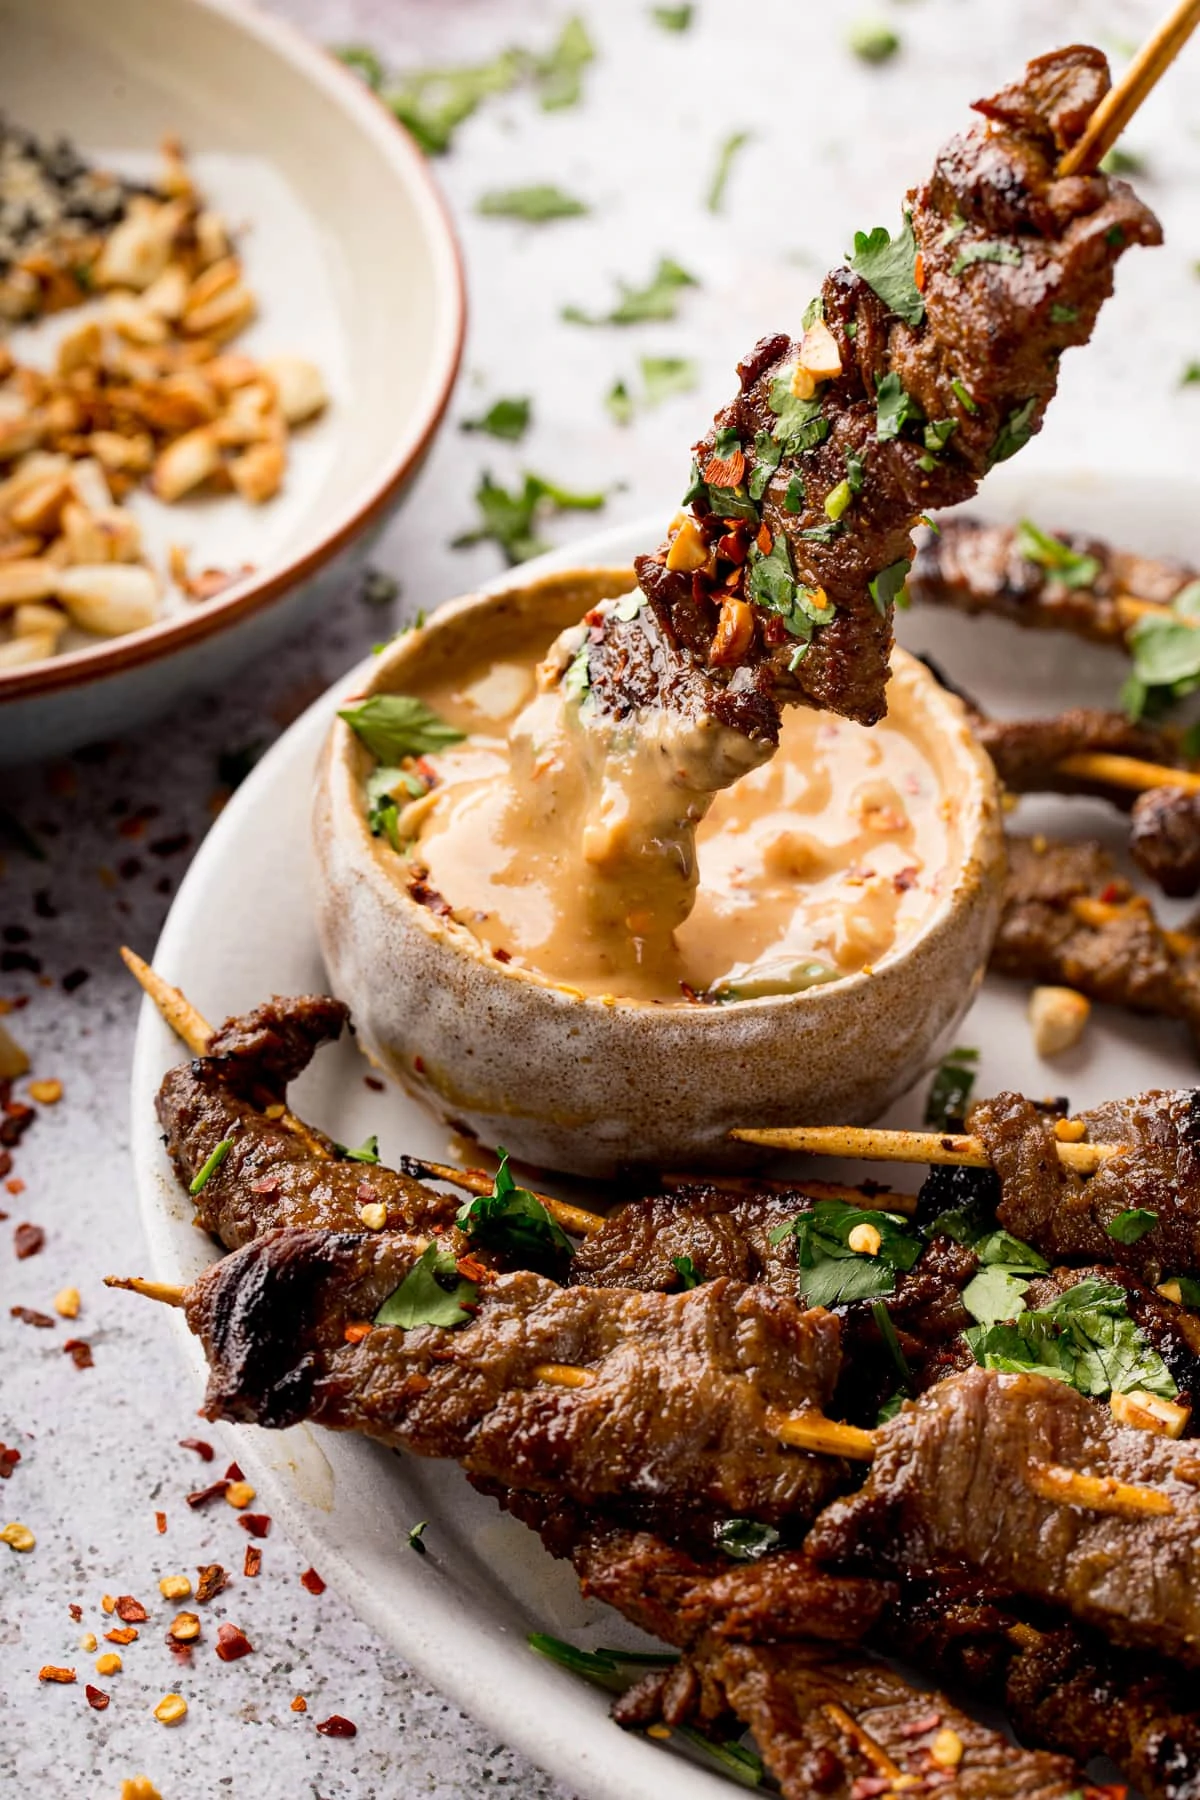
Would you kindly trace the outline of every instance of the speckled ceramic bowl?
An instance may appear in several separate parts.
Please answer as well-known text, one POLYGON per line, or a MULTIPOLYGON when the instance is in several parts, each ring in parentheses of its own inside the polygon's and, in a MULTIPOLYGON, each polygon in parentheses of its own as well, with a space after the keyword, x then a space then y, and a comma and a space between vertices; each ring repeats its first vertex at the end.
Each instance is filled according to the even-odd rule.
MULTIPOLYGON (((911 701, 911 718, 952 806, 953 882, 921 933, 863 973, 805 991, 716 1006, 667 1006, 589 998, 490 956, 464 927, 412 901, 397 877, 392 853, 366 829, 362 785, 371 760, 346 723, 335 721, 319 761, 314 820, 318 872, 318 925, 333 990, 350 1005, 364 1051, 449 1123, 534 1165, 602 1177, 628 1165, 736 1167, 752 1153, 729 1138, 731 1127, 864 1121, 879 1113, 945 1050, 982 977, 998 918, 1004 851, 995 773, 968 730, 962 708, 915 659, 896 651, 892 692, 911 701)), ((449 603, 378 659, 365 691, 407 691, 475 659, 483 637, 501 654, 543 626, 546 642, 602 598, 629 591, 631 570, 587 568, 449 603)))

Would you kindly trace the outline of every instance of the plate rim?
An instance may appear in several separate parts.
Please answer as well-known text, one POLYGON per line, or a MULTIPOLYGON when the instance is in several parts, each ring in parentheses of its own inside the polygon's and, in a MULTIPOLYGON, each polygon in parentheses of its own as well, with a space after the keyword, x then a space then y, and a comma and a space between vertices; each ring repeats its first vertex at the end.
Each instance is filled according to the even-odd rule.
POLYGON ((422 152, 409 132, 357 75, 288 21, 239 0, 176 0, 176 4, 215 15, 233 30, 254 38, 329 96, 375 146, 410 193, 432 259, 437 300, 434 337, 423 391, 409 427, 370 481, 338 511, 320 537, 301 554, 243 579, 193 615, 165 619, 139 632, 75 650, 22 669, 0 672, 0 705, 94 684, 185 650, 260 613, 291 590, 311 578, 385 510, 419 466, 444 418, 461 364, 467 321, 466 285, 462 252, 448 205, 422 152))

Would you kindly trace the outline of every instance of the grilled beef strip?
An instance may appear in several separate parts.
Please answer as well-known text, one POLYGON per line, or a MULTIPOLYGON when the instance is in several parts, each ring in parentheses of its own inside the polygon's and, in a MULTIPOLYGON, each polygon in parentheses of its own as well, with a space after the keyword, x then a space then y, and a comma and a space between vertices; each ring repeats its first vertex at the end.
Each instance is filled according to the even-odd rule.
POLYGON ((1130 853, 1136 864, 1169 896, 1175 898, 1193 898, 1200 890, 1200 794, 1164 785, 1138 794, 1131 812, 1130 853))
POLYGON ((330 1154, 323 1160, 280 1119, 269 1118, 251 1095, 282 1101, 288 1084, 299 1075, 319 1046, 337 1039, 349 1016, 343 1004, 321 996, 275 997, 246 1016, 229 1019, 214 1036, 207 1055, 167 1071, 157 1097, 157 1112, 177 1177, 188 1189, 220 1144, 229 1142, 229 1149, 195 1196, 195 1223, 233 1250, 277 1226, 360 1228, 359 1208, 368 1203, 385 1204, 389 1228, 430 1228, 453 1221, 456 1202, 386 1167, 337 1158, 335 1143, 317 1132, 312 1135, 330 1154))
POLYGON ((989 965, 993 972, 1036 982, 1071 986, 1092 999, 1136 1011, 1181 1019, 1200 1041, 1200 939, 1191 931, 1167 933, 1158 923, 1148 901, 1134 891, 1105 850, 1095 842, 1068 843, 1013 835, 1008 838, 1009 864, 1002 914, 989 965))
POLYGON ((951 607, 970 615, 993 614, 1025 627, 1068 631, 1093 643, 1123 648, 1127 629, 1114 602, 1121 595, 1167 605, 1198 573, 1182 564, 1144 557, 1079 534, 1054 533, 1071 551, 1096 560, 1098 575, 1087 588, 1069 587, 1059 573, 1023 556, 1015 528, 986 524, 976 518, 955 516, 940 521, 940 532, 921 532, 914 563, 905 586, 915 603, 951 607))
POLYGON ((949 1564, 962 1564, 986 1580, 1064 1610, 1120 1644, 1153 1650, 1194 1666, 1200 1659, 1200 1463, 1193 1445, 1118 1425, 1111 1414, 1057 1380, 974 1368, 950 1378, 902 1409, 876 1436, 876 1455, 863 1488, 826 1508, 805 1543, 812 1554, 837 1566, 922 1575, 949 1564), (1170 1512, 1104 1511, 1058 1497, 1045 1470, 1054 1466, 1153 1490, 1170 1502, 1170 1512))
POLYGON ((402 1234, 285 1230, 272 1232, 219 1261, 188 1290, 187 1316, 211 1363, 205 1415, 281 1428, 302 1418, 337 1429, 353 1429, 421 1455, 453 1458, 485 1481, 657 1517, 661 1511, 707 1517, 808 1518, 850 1478, 844 1461, 783 1448, 769 1422, 771 1412, 829 1405, 840 1369, 839 1326, 831 1314, 800 1308, 766 1288, 716 1280, 681 1296, 561 1287, 526 1271, 493 1277, 472 1260, 465 1267, 480 1282, 474 1316, 460 1328, 375 1326, 358 1335, 413 1268, 420 1245, 402 1234), (537 1371, 564 1364, 591 1377, 585 1386, 550 1385, 537 1371))
POLYGON ((1033 60, 1018 83, 974 105, 982 120, 941 149, 930 180, 909 194, 912 239, 895 242, 891 285, 866 260, 828 275, 821 294, 822 321, 812 321, 804 338, 765 337, 739 367, 740 392, 696 447, 689 520, 636 566, 646 604, 631 618, 625 606, 600 608, 585 639, 592 705, 618 719, 653 701, 679 707, 689 719, 705 715, 770 745, 777 740, 779 702, 803 702, 870 724, 885 714, 893 596, 912 555, 912 530, 923 511, 967 499, 991 465, 1014 453, 1041 425, 1064 349, 1087 342, 1124 248, 1161 241, 1159 223, 1125 184, 1097 174, 1058 179, 1055 165, 1109 87, 1108 63, 1098 50, 1077 46, 1033 60), (759 558, 775 557, 777 582, 764 584, 759 558), (805 370, 819 340, 817 391, 805 370), (797 582, 808 610, 794 603, 797 582))

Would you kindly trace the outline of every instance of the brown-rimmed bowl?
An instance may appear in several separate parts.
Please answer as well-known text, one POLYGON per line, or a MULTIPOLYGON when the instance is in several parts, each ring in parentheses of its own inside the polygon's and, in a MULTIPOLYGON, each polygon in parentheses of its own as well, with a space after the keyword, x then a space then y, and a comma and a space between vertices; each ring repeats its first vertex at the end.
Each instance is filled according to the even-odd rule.
MULTIPOLYGON (((544 1168, 603 1178, 629 1166, 716 1168, 747 1162, 750 1151, 728 1137, 732 1128, 863 1121, 877 1115, 943 1053, 980 983, 998 920, 1005 858, 995 771, 970 731, 962 705, 915 658, 896 650, 888 710, 902 716, 938 773, 950 827, 952 880, 921 931, 866 971, 802 992, 714 1005, 663 1005, 588 996, 491 956, 464 926, 412 898, 396 855, 367 829, 362 783, 373 761, 347 724, 335 720, 318 764, 314 812, 318 929, 333 989, 351 1008, 362 1047, 377 1064, 456 1128, 544 1168)), ((632 570, 595 568, 570 571, 450 602, 379 657, 364 692, 415 691, 476 660, 481 641, 497 653, 543 629, 546 643, 601 599, 630 590, 632 570)))
POLYGON ((466 302, 455 238, 425 160, 408 136, 354 74, 284 23, 229 0, 0 0, 0 113, 45 137, 68 133, 91 160, 135 177, 151 174, 164 135, 182 138, 200 188, 231 221, 248 227, 241 242, 248 278, 260 301, 260 318, 237 346, 255 354, 294 352, 323 366, 333 397, 326 416, 293 437, 293 466, 280 498, 254 510, 220 499, 167 509, 146 501, 150 541, 190 543, 195 567, 255 567, 207 603, 181 603, 157 624, 127 636, 93 641, 41 662, 0 674, 0 763, 40 757, 128 728, 165 709, 186 691, 214 686, 305 621, 322 600, 310 577, 382 520, 420 464, 447 403, 461 355, 466 302))

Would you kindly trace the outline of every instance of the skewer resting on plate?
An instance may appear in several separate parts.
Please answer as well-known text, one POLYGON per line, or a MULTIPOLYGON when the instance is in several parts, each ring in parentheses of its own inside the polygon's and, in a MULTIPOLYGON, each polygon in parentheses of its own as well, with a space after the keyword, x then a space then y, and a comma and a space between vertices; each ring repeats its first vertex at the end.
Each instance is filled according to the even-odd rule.
MULTIPOLYGON (((992 1162, 981 1139, 968 1134, 923 1132, 865 1127, 812 1126, 768 1129, 735 1129, 731 1135, 742 1141, 777 1149, 820 1155, 854 1157, 859 1159, 989 1168, 992 1162)), ((1091 1173, 1122 1148, 1118 1144, 1057 1142, 1056 1149, 1060 1161, 1076 1173, 1091 1173)))

